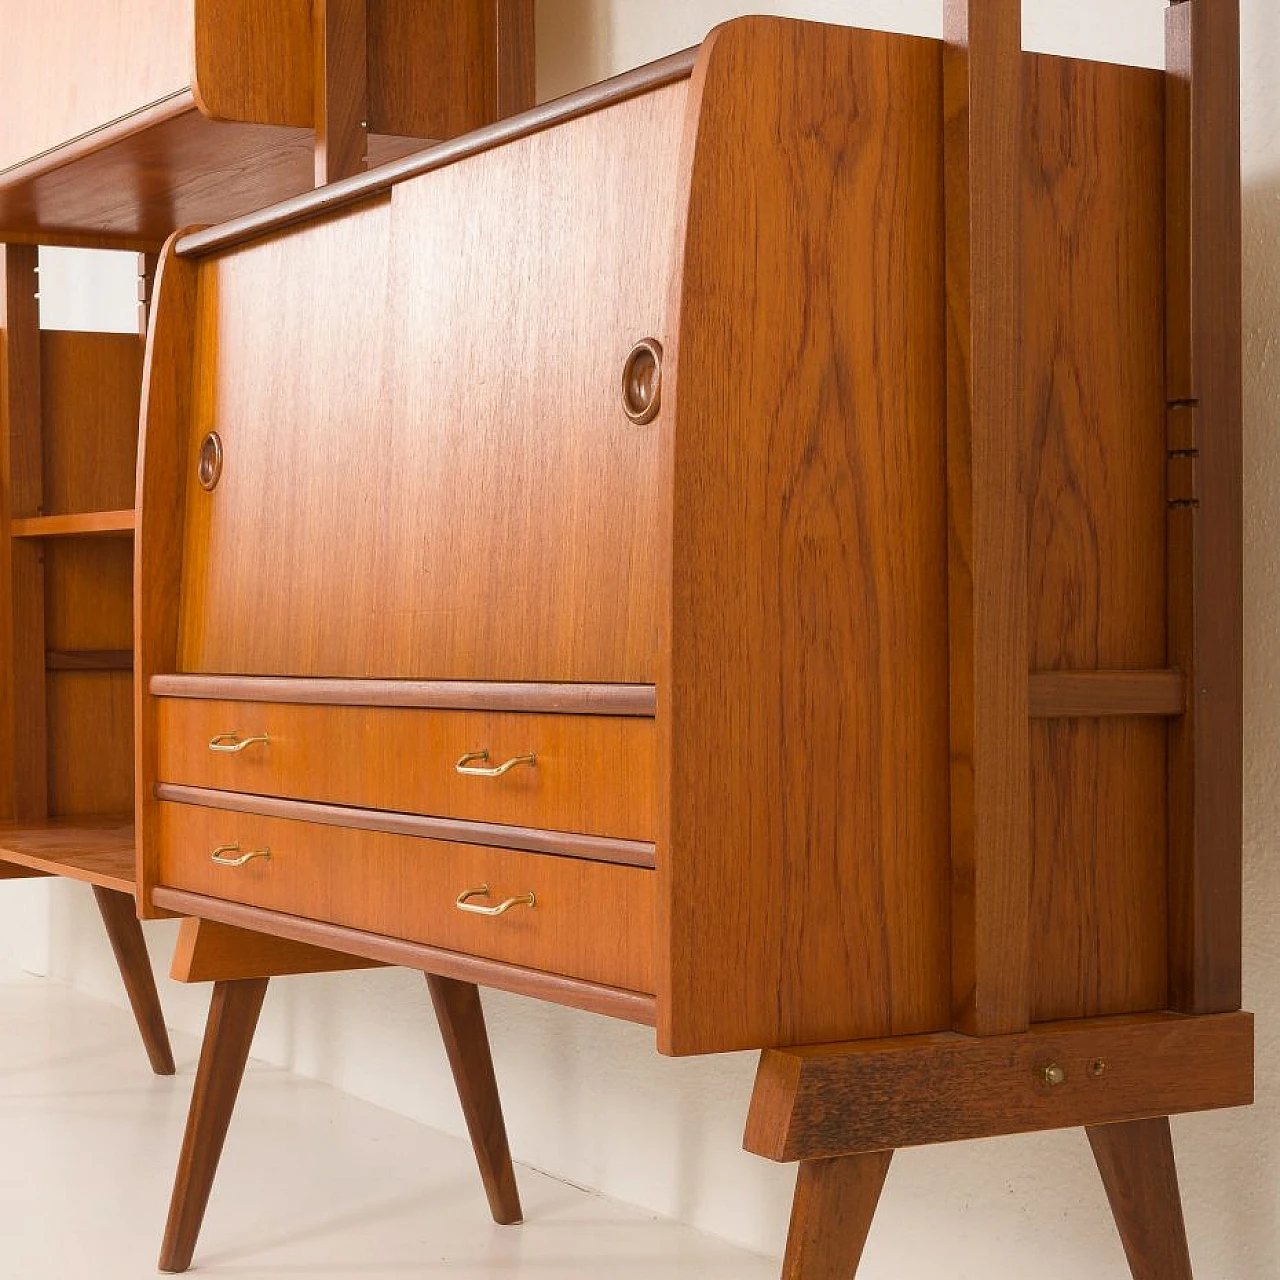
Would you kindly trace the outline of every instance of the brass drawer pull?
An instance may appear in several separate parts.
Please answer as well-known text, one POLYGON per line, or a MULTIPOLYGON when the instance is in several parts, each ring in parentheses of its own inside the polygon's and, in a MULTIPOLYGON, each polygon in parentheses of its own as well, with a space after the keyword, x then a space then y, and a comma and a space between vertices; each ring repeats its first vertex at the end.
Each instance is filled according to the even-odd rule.
POLYGON ((269 860, 273 857, 269 848, 250 851, 241 854, 239 843, 232 843, 215 848, 211 854, 211 861, 218 866, 236 868, 241 867, 258 858, 269 860), (229 856, 237 853, 240 856, 229 856))
POLYGON ((464 912, 490 917, 501 916, 514 907, 524 905, 532 908, 536 906, 536 895, 531 891, 526 896, 509 898, 491 908, 472 904, 469 900, 474 897, 489 896, 491 886, 487 885, 463 892, 456 900, 456 907, 464 912))
POLYGON ((500 777, 519 765, 536 766, 536 755, 531 753, 515 757, 496 767, 475 767, 470 763, 477 760, 486 761, 490 758, 488 749, 466 753, 457 761, 455 768, 457 773, 470 776, 485 777, 500 777))
POLYGON ((232 732, 218 735, 211 739, 208 745, 211 752, 227 754, 237 754, 254 744, 269 745, 269 735, 265 734, 257 735, 241 739, 238 733, 232 732))

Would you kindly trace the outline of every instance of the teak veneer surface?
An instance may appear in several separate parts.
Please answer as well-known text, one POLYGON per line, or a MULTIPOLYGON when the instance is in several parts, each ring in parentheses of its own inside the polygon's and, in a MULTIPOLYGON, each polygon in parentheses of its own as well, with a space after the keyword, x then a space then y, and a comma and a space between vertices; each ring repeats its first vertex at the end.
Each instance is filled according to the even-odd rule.
POLYGON ((673 86, 407 183, 385 198, 305 230, 201 261, 192 441, 218 429, 226 449, 223 479, 211 495, 188 481, 179 671, 274 675, 570 681, 652 682, 657 645, 659 426, 633 426, 619 402, 623 363, 635 341, 663 333, 684 86, 673 86), (488 370, 477 377, 440 377, 441 370, 488 370), (290 583, 288 610, 278 607, 279 583, 290 583))
POLYGON ((654 837, 653 792, 654 724, 646 719, 383 708, 331 707, 164 699, 159 706, 160 781, 168 783, 521 826, 651 841, 654 837), (460 775, 454 767, 464 753, 488 750, 489 760, 472 762, 475 767, 497 767, 511 759, 533 753, 536 762, 493 778, 460 775), (231 732, 242 739, 267 735, 268 743, 254 743, 235 755, 212 752, 211 739, 231 732))
MULTIPOLYGON (((1030 661, 1033 671, 1140 669, 1166 666, 1164 339, 1164 78, 1161 73, 1050 57, 1024 59, 1025 121, 1022 140, 1025 408, 1029 470, 1030 661)), ((1030 724, 1032 860, 1031 1018, 1038 1021, 1164 1008, 1167 1001, 1168 800, 1166 726, 1156 719, 1057 719, 1030 724)))
MULTIPOLYGON (((106 5, 74 0, 70 5, 40 6, 5 0, 0 17, 6 36, 5 75, 0 83, 0 230, 7 239, 155 247, 177 226, 233 218, 310 188, 314 179, 313 131, 319 123, 315 15, 327 11, 308 0, 131 0, 106 5)), ((358 71, 369 87, 359 115, 368 128, 368 159, 377 165, 422 148, 425 139, 454 136, 533 102, 527 67, 533 31, 518 19, 522 0, 371 0, 359 8, 367 22, 358 71)), ((330 87, 346 94, 351 74, 330 87)))
POLYGON ((940 63, 937 42, 761 18, 720 27, 703 47, 693 81, 680 180, 687 194, 672 291, 662 526, 667 530, 659 680, 659 1045, 680 1053, 931 1029, 949 1021, 946 556, 942 342, 940 63))
POLYGON ((191 805, 161 804, 158 882, 180 890, 304 916, 320 921, 636 991, 653 991, 653 871, 215 810, 191 805), (534 892, 536 905, 515 907, 499 918, 462 913, 454 904, 460 893, 488 884, 492 893, 477 904, 487 906, 534 892), (269 848, 272 856, 232 869, 211 862, 213 849, 236 843, 242 852, 269 848))
POLYGON ((23 866, 132 895, 135 887, 134 834, 131 818, 126 816, 53 819, 0 825, 0 858, 23 866))
MULTIPOLYGON (((208 429, 222 433, 227 464, 213 494, 199 490, 187 460, 163 480, 144 462, 144 482, 183 534, 139 554, 158 642, 144 676, 158 691, 256 698, 274 683, 316 706, 345 689, 573 687, 578 682, 656 685, 657 759, 651 786, 656 806, 656 989, 660 1047, 682 1053, 942 1030, 980 1010, 952 980, 974 918, 953 916, 951 753, 948 610, 942 48, 933 41, 759 18, 726 25, 700 49, 690 83, 643 79, 441 150, 402 181, 364 179, 233 228, 185 237, 168 256, 153 347, 171 356, 145 417, 164 458, 188 458, 208 429), (649 426, 627 423, 618 404, 623 358, 646 335, 664 345, 662 406, 649 426)), ((1182 705, 1165 640, 1161 354, 1162 79, 1153 73, 1025 54, 1022 201, 1031 598, 1023 690, 1032 820, 1028 928, 1037 939, 1024 1013, 1037 1018, 1157 1010, 1167 999, 1165 723, 1182 705)), ((142 745, 145 807, 157 781, 153 722, 142 745)), ((997 983, 980 1017, 999 1020, 1008 992, 997 983)))

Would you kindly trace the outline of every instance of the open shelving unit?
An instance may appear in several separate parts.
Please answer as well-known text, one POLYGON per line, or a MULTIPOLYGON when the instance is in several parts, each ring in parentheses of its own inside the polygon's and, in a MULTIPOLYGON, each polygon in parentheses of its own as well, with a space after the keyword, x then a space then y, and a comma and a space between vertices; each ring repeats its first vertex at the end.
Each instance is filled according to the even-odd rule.
POLYGON ((235 218, 529 107, 533 96, 533 0, 475 0, 445 5, 409 0, 371 0, 356 7, 332 0, 124 0, 110 7, 78 3, 54 11, 0 0, 6 47, 0 84, 0 880, 48 874, 92 885, 155 1069, 173 1069, 136 910, 134 576, 138 434, 148 308, 159 249, 174 230, 235 218), (137 251, 139 324, 137 333, 41 331, 37 254, 41 244, 137 251))

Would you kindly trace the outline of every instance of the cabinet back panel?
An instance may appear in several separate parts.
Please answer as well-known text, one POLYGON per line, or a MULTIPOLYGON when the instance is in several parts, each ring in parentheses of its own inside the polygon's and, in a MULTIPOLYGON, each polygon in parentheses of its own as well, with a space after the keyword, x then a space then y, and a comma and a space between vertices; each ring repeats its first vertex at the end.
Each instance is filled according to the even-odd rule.
POLYGON ((133 806, 133 680, 129 672, 59 672, 51 672, 47 679, 49 813, 56 817, 131 813, 133 806))
POLYGON ((129 509, 134 506, 138 422, 144 345, 135 335, 47 331, 41 334, 41 409, 43 421, 44 478, 43 513, 47 514, 129 509))
POLYGON ((211 495, 189 480, 179 670, 222 673, 587 682, 652 682, 656 647, 658 445, 664 421, 635 427, 621 408, 622 364, 637 339, 663 335, 685 86, 677 84, 396 187, 392 200, 202 263, 193 442, 216 426, 226 447, 223 477, 211 495))
MULTIPOLYGON (((1166 445, 1164 367, 1164 81, 1160 73, 1037 56, 1025 61, 1027 105, 1024 135, 1025 395, 1031 459, 1030 584, 1032 667, 1038 670, 1149 669, 1166 665, 1166 445)), ((1032 1015, 1036 1020, 1108 1014, 1164 1007, 1167 994, 1167 766, 1164 722, 1059 721, 1032 725, 1033 959, 1032 1015)))

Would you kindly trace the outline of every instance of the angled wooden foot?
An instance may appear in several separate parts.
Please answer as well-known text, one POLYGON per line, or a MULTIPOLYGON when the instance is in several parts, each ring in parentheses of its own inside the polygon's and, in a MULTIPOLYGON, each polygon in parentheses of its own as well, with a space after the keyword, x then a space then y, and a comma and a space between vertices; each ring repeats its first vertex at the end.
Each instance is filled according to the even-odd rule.
POLYGON ((494 1221, 504 1226, 521 1222, 523 1216, 514 1174, 479 993, 476 985, 427 973, 426 979, 494 1221))
POLYGON ((151 965, 133 898, 127 894, 95 886, 94 893, 152 1069, 157 1075, 174 1075, 175 1066, 151 965))
POLYGON ((268 984, 267 978, 219 982, 215 984, 159 1262, 161 1272, 183 1272, 190 1266, 268 984))
POLYGON ((891 1161, 892 1151, 887 1151, 800 1162, 781 1280, 852 1280, 856 1273, 891 1161))
POLYGON ((1103 1181, 1134 1280, 1193 1280, 1168 1117, 1087 1128, 1087 1133, 1103 1181))

